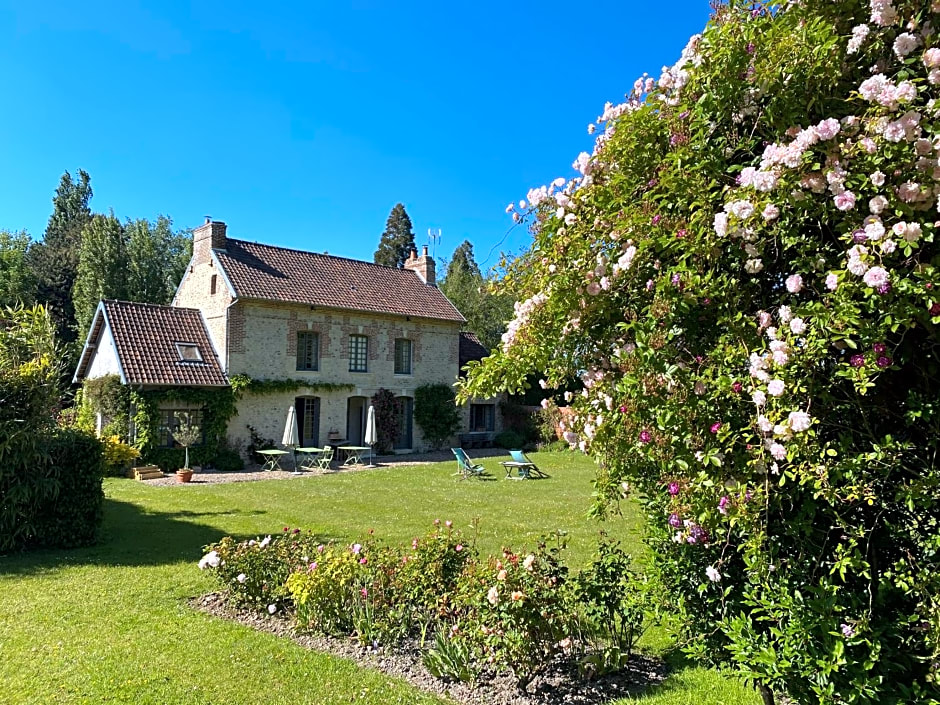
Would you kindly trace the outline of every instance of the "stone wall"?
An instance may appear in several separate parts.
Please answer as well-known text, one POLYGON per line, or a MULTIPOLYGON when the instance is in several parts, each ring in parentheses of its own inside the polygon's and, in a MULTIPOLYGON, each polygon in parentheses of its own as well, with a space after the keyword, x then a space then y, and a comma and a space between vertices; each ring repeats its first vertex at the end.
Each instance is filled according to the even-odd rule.
MULTIPOLYGON (((459 328, 456 323, 331 310, 301 305, 238 301, 229 310, 229 327, 226 346, 229 375, 244 374, 254 379, 293 379, 353 385, 350 390, 323 392, 300 390, 288 393, 262 395, 244 394, 238 406, 238 415, 230 422, 229 433, 233 440, 247 444, 249 422, 262 435, 279 443, 282 438, 288 407, 294 404, 296 397, 308 395, 320 397, 318 443, 323 444, 332 430, 342 438, 348 438, 347 419, 349 397, 371 398, 380 388, 390 389, 396 396, 413 398, 416 387, 429 383, 453 384, 457 375, 459 328), (301 330, 319 333, 319 369, 315 371, 297 370, 297 335, 301 330), (349 372, 349 335, 368 336, 367 372, 349 372), (412 340, 412 375, 398 375, 394 373, 395 338, 412 340)), ((412 450, 423 450, 425 445, 418 428, 414 425, 412 450)))

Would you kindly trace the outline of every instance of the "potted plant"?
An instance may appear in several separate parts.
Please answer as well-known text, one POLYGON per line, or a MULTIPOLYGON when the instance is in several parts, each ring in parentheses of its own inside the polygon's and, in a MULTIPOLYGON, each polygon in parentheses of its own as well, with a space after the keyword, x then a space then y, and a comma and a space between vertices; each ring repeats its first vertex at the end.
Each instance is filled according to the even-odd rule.
POLYGON ((184 448, 185 458, 184 463, 184 467, 178 470, 176 474, 179 482, 187 483, 191 481, 193 473, 193 469, 189 467, 189 456, 188 451, 190 446, 201 440, 202 434, 201 429, 197 425, 193 423, 193 415, 187 412, 176 414, 177 423, 176 428, 172 433, 174 439, 178 444, 184 448))

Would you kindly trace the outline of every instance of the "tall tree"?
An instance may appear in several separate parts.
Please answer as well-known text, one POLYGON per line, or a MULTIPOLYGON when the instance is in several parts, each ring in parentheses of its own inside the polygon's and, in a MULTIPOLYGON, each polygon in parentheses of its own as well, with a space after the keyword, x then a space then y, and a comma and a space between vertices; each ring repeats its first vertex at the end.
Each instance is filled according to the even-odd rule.
POLYGON ((378 248, 375 253, 373 261, 377 264, 402 268, 415 246, 412 221, 408 215, 403 204, 398 203, 392 209, 388 217, 385 230, 382 234, 378 248))
POLYGON ((506 323, 512 316, 512 301, 505 295, 497 294, 492 291, 492 281, 483 275, 474 257, 473 244, 466 240, 457 247, 448 264, 445 276, 438 287, 461 312, 467 320, 466 328, 474 333, 484 346, 492 350, 500 344, 506 323))
POLYGON ((171 301, 187 264, 191 253, 191 237, 186 230, 175 234, 172 229, 172 219, 161 214, 153 224, 146 219, 127 220, 124 227, 127 238, 128 266, 128 277, 127 296, 130 300, 150 303, 167 304, 171 301))
POLYGON ((99 301, 105 298, 127 299, 128 289, 128 259, 126 235, 124 228, 112 211, 109 215, 96 214, 82 232, 79 260, 73 295, 78 337, 84 336, 87 332, 99 301))
POLYGON ((81 233, 92 217, 89 202, 93 194, 88 173, 79 169, 76 181, 68 171, 63 174, 53 200, 53 209, 42 241, 31 246, 29 250, 29 263, 37 283, 37 300, 48 305, 56 328, 57 340, 68 344, 76 339, 75 315, 72 300, 72 292, 78 268, 78 255, 81 243, 81 233))
POLYGON ((35 301, 35 281, 27 262, 27 255, 30 242, 30 238, 25 231, 15 232, 0 230, 0 308, 19 304, 30 305, 35 301))

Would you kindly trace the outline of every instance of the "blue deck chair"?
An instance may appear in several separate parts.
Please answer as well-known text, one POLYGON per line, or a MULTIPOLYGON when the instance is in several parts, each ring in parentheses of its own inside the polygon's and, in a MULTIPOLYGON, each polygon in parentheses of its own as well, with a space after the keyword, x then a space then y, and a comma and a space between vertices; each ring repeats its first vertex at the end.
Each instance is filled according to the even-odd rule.
POLYGON ((458 471, 454 474, 459 476, 463 479, 468 479, 474 477, 480 478, 485 474, 485 470, 483 466, 475 463, 470 459, 462 448, 451 448, 454 454, 458 465, 458 471))
POLYGON ((509 450, 512 460, 510 461, 504 461, 500 463, 506 470, 506 479, 530 479, 537 478, 541 479, 548 478, 548 474, 542 471, 529 459, 522 450, 509 450), (517 471, 517 475, 513 476, 513 471, 517 471))

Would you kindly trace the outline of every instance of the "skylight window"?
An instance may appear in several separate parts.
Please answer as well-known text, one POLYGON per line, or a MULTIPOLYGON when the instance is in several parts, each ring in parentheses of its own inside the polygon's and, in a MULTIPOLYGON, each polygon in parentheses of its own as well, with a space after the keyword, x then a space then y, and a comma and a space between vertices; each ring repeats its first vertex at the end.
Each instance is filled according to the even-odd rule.
POLYGON ((180 360, 186 362, 202 362, 203 358, 198 345, 191 343, 182 343, 179 342, 175 343, 180 360))

